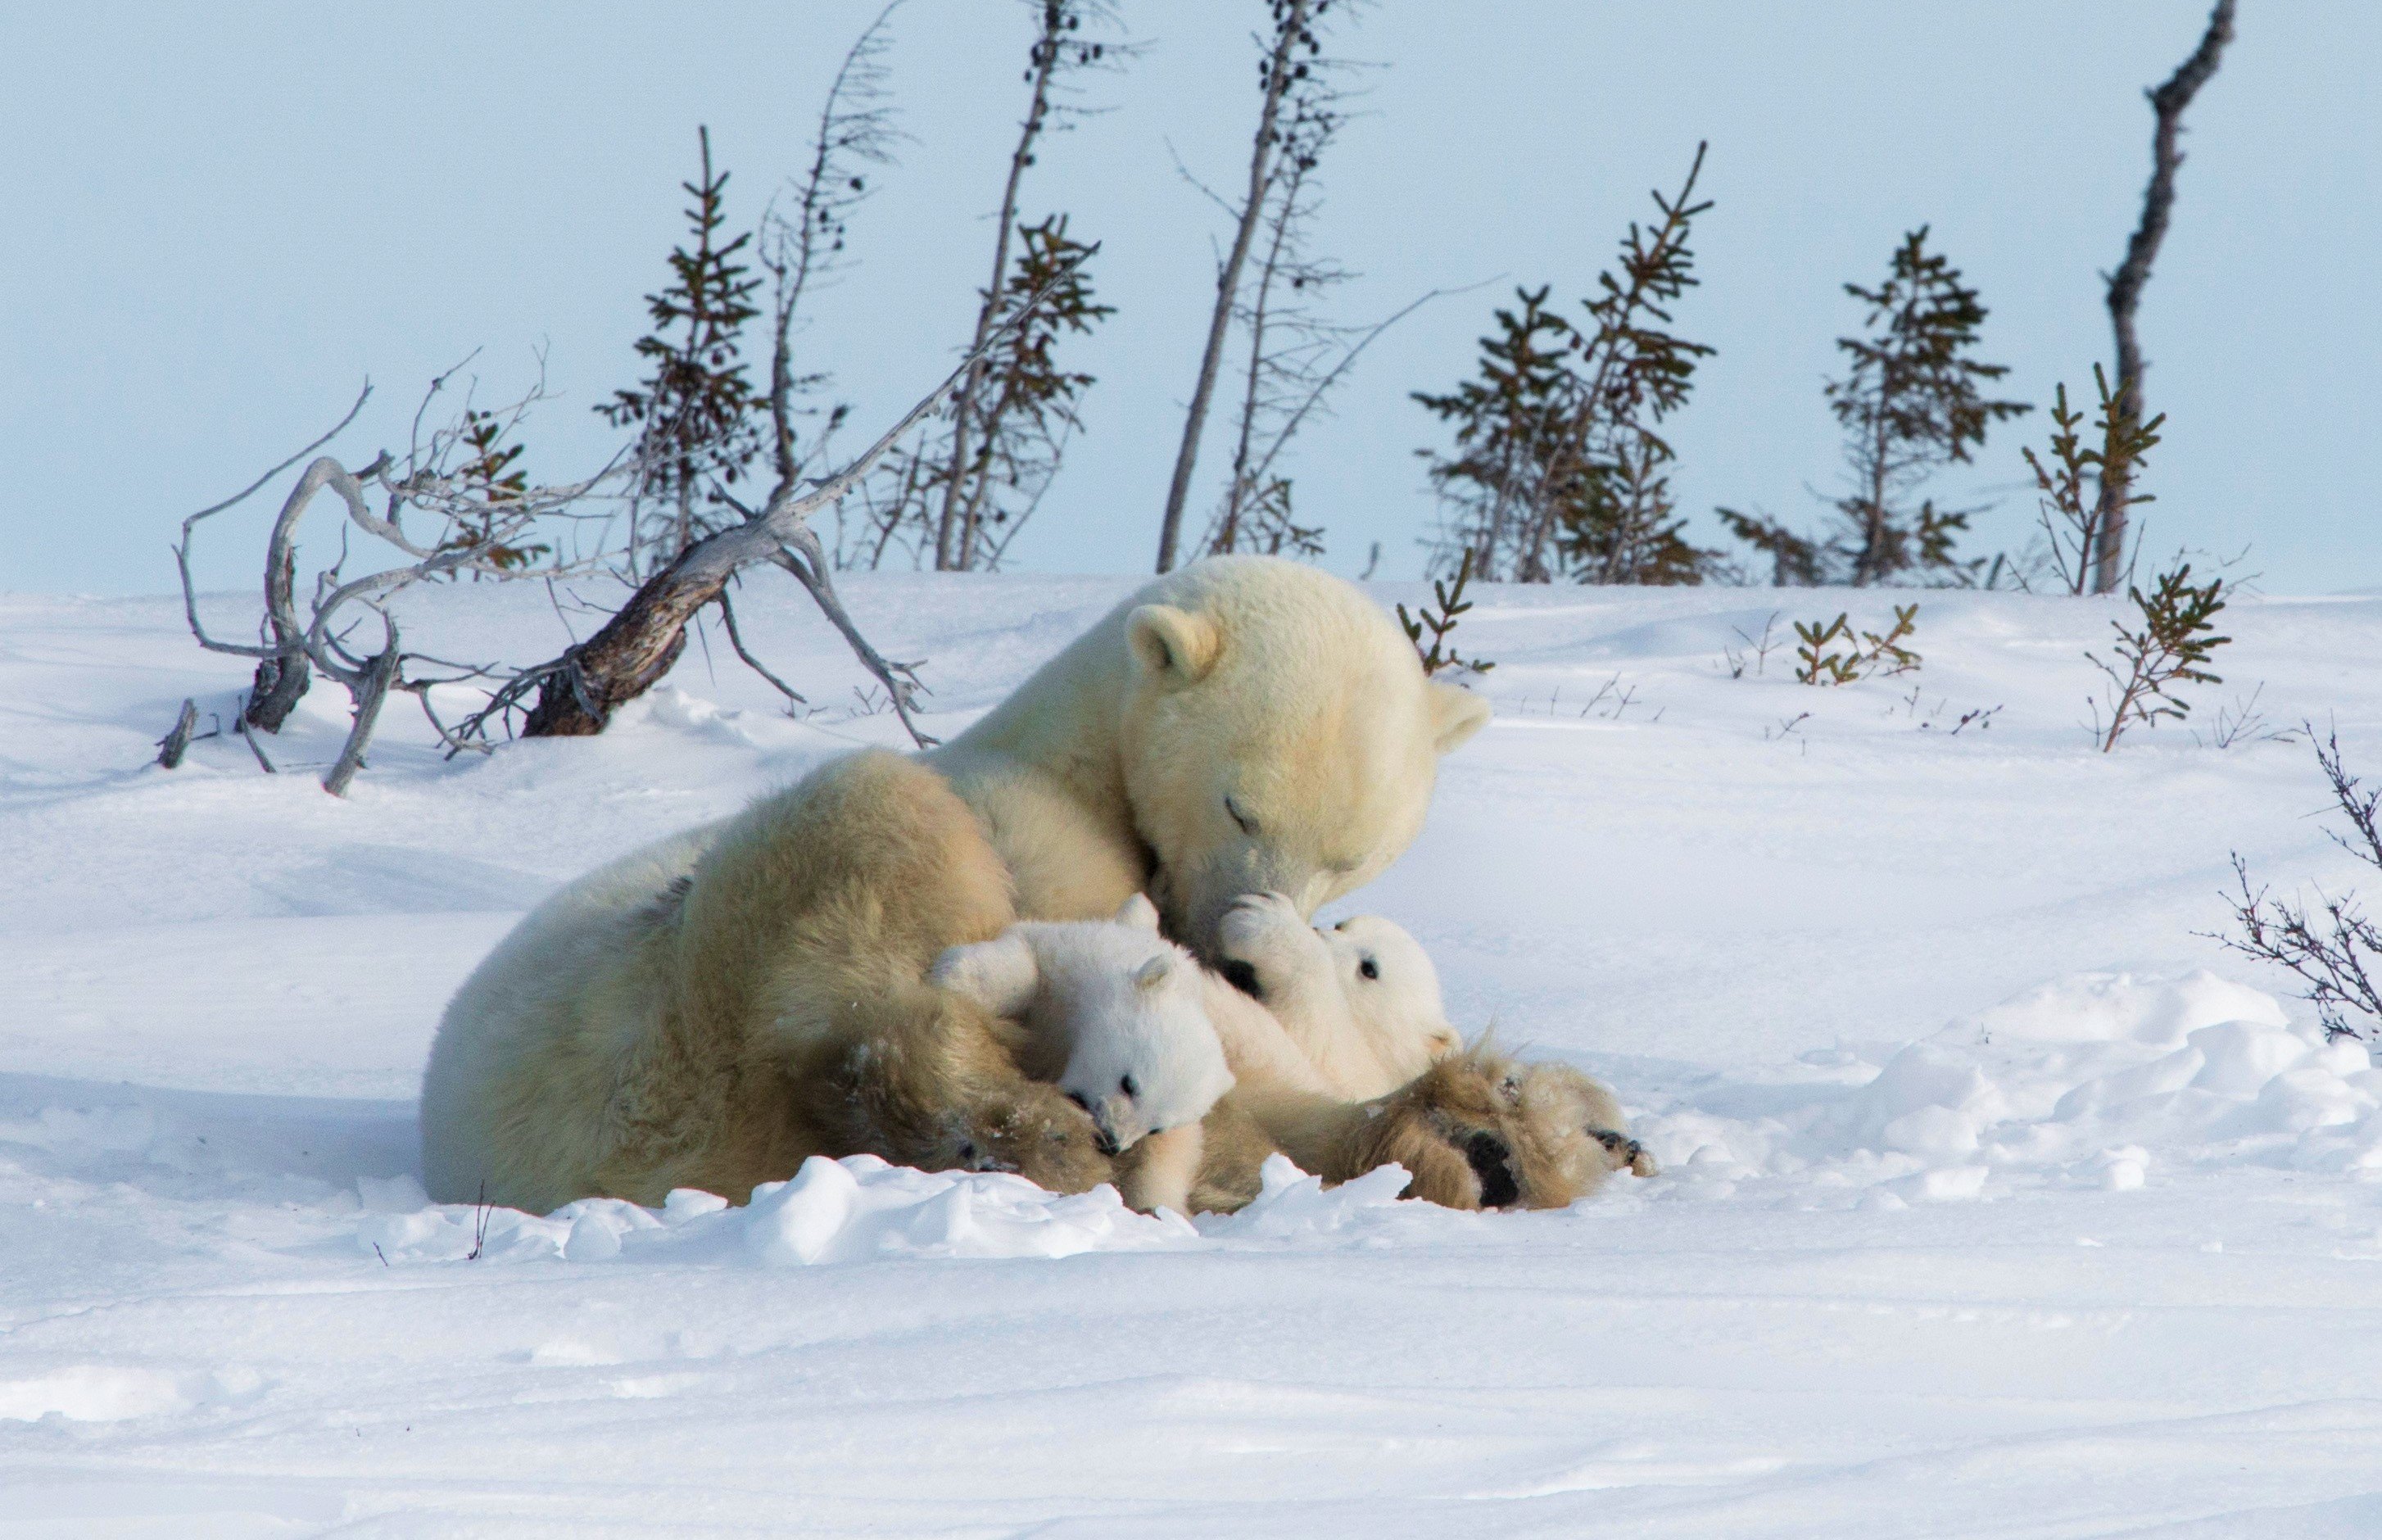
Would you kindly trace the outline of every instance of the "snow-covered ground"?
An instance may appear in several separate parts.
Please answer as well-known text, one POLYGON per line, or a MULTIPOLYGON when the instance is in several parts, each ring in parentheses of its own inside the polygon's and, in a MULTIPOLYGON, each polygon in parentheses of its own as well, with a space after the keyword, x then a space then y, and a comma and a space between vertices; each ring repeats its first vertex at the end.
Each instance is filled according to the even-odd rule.
MULTIPOLYGON (((922 1534, 2349 1536, 2382 1533, 2382 1082, 2360 1045, 2325 1045, 2306 1007, 2216 944, 2230 850, 2281 883, 2355 881, 2314 817, 2327 801, 2304 744, 2205 745, 2170 725, 2098 755, 2081 726, 2107 606, 1995 595, 1921 595, 1919 674, 1833 691, 1796 685, 1786 646, 1732 679, 1723 655, 1769 617, 1885 619, 1883 598, 1761 592, 1490 591, 1458 638, 1492 659, 1495 724, 1451 760, 1418 847, 1353 906, 1396 917, 1434 950, 1458 1020, 1607 1077, 1668 1168, 1560 1214, 1478 1216, 1399 1202, 1380 1177, 1325 1194, 1285 1169, 1247 1214, 1188 1226, 1016 1183, 821 1163, 741 1211, 685 1193, 664 1212, 588 1202, 550 1218, 428 1207, 419 1192, 411 1097, 439 1004, 481 954, 550 885, 654 835, 720 814, 848 745, 896 737, 798 595, 755 590, 740 607, 755 643, 822 707, 792 721, 715 637, 606 735, 446 764, 405 700, 348 802, 315 787, 341 725, 340 692, 318 685, 264 776, 237 739, 202 742, 178 773, 143 767, 183 696, 227 714, 244 671, 191 647, 171 601, 0 598, 0 1535, 922 1534)), ((940 732, 964 724, 1131 586, 1129 580, 890 577, 852 581, 853 607, 890 655, 926 658, 940 732)), ((2382 769, 2382 598, 2241 601, 2202 719, 2261 684, 2266 717, 2336 719, 2351 762, 2382 769)), ((464 587, 413 598, 413 637, 441 656, 532 658, 565 623, 543 592, 464 587)))

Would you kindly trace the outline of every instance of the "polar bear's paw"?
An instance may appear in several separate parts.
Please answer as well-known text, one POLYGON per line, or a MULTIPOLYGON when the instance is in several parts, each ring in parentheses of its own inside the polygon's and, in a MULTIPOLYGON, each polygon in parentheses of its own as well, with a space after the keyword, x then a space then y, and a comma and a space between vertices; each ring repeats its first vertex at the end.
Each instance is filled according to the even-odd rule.
POLYGON ((1112 1163, 1097 1147, 1098 1132, 1089 1116, 1050 1086, 1025 1082, 975 1105, 957 1140, 950 1164, 958 1168, 1016 1173, 1051 1192, 1079 1193, 1115 1178, 1112 1163))
POLYGON ((1612 1129, 1591 1128, 1589 1134, 1604 1146, 1615 1172, 1625 1169, 1640 1177, 1650 1177, 1659 1174, 1659 1164, 1640 1142, 1625 1133, 1612 1129))
POLYGON ((1330 982, 1332 960, 1327 947, 1287 896, 1271 892, 1245 893, 1234 899, 1217 923, 1218 970, 1237 988, 1257 1000, 1272 1002, 1303 982, 1330 982))
POLYGON ((1395 1160, 1414 1175, 1408 1194, 1457 1209, 1564 1207, 1592 1191, 1614 1171, 1626 1168, 1649 1176, 1653 1162, 1619 1127, 1619 1109, 1605 1088, 1565 1065, 1517 1063, 1481 1046, 1437 1063, 1407 1087, 1368 1106, 1366 1123, 1357 1134, 1357 1173, 1395 1160))

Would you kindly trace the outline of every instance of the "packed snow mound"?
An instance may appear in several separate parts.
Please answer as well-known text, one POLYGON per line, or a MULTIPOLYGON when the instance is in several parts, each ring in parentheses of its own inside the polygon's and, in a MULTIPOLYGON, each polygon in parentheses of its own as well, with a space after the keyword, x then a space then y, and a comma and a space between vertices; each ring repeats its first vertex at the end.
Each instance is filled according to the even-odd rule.
MULTIPOLYGON (((997 1173, 923 1172, 862 1154, 837 1161, 813 1156, 790 1180, 759 1186, 749 1203, 736 1208, 719 1196, 692 1189, 673 1190, 658 1211, 618 1200, 582 1200, 545 1216, 464 1205, 427 1205, 368 1217, 359 1231, 362 1243, 396 1262, 445 1262, 478 1254, 505 1261, 561 1257, 573 1263, 634 1260, 731 1263, 770 1267, 863 1261, 881 1257, 954 1258, 1062 1257, 1093 1250, 1146 1250, 1197 1242, 1192 1226, 1173 1214, 1142 1215, 1126 1207, 1113 1186, 1073 1195, 1053 1194, 1019 1177, 997 1173)), ((403 1208, 418 1189, 390 1205, 403 1208)))
POLYGON ((1811 1052, 1768 1083, 1718 1079, 1647 1121, 1647 1142, 1691 1183, 1785 1176, 1824 1186, 1886 1186, 1892 1195, 1939 1199, 1980 1196, 1994 1180, 2140 1188, 2157 1161, 2208 1165, 2243 1164, 2382 1175, 2382 1074, 2360 1041, 2327 1041, 2319 1026, 2293 1024, 2275 998, 2203 970, 2168 978, 2092 972, 2043 984, 1929 1037, 1873 1056, 1847 1048, 1811 1052))
POLYGON ((744 1207, 692 1189, 672 1191, 659 1210, 615 1200, 582 1200, 542 1217, 507 1209, 430 1204, 412 1177, 360 1180, 359 1196, 368 1214, 357 1230, 361 1246, 393 1264, 474 1260, 605 1263, 621 1259, 784 1267, 896 1258, 1059 1258, 1088 1252, 1180 1249, 1235 1240, 1288 1241, 1364 1236, 1387 1214, 1449 1213, 1400 1198, 1409 1175, 1393 1164, 1331 1189, 1279 1155, 1265 1163, 1262 1195, 1240 1214, 1192 1223, 1167 1211, 1149 1216, 1130 1210, 1111 1185, 1074 1195, 1053 1194, 1018 1177, 996 1173, 924 1172, 860 1154, 840 1160, 813 1157, 788 1181, 762 1185, 744 1207))

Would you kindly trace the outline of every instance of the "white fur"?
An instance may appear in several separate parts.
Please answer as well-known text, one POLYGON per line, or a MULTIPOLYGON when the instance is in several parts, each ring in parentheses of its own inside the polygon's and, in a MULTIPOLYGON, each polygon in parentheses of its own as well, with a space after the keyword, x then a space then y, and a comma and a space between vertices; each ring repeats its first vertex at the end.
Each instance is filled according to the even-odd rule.
POLYGON ((1408 641, 1381 609, 1347 583, 1291 561, 1234 556, 1200 561, 1147 585, 964 733, 924 757, 976 811, 1016 879, 1020 912, 1042 919, 1104 918, 1145 888, 1165 916, 1169 934, 1212 956, 1217 922, 1236 894, 1280 891, 1305 914, 1377 876, 1418 832, 1435 781, 1437 756, 1465 741, 1488 720, 1487 703, 1456 687, 1426 680, 1408 641))
POLYGON ((1380 916, 1359 916, 1323 930, 1308 928, 1289 898, 1278 893, 1252 893, 1238 897, 1221 921, 1219 949, 1225 961, 1247 965, 1260 998, 1333 1092, 1354 1100, 1367 1100, 1401 1087, 1461 1046, 1460 1036, 1448 1021, 1436 972, 1425 950, 1403 928, 1380 916))
POLYGON ((1050 1080, 1088 1112, 1111 1152, 1128 1151, 1148 1139, 1167 1134, 1163 1175, 1140 1185, 1154 1191, 1126 1194, 1140 1207, 1170 1206, 1187 1214, 1189 1189, 1198 1168, 1198 1122, 1234 1083, 1205 1005, 1205 987, 1196 961, 1158 934, 1155 909, 1137 894, 1110 921, 1021 922, 991 941, 948 948, 934 964, 927 979, 1021 1024, 1027 1030, 1021 1066, 1030 1077, 1050 1080))
MULTIPOLYGON (((940 947, 999 934, 998 908, 1041 922, 1099 918, 1147 888, 1174 937, 1213 957, 1218 922, 1238 893, 1276 890, 1304 914, 1371 879, 1412 842, 1430 801, 1438 758, 1488 720, 1484 701, 1424 677, 1412 648, 1387 614, 1349 584, 1295 563, 1259 557, 1201 561, 1148 585, 1039 670, 1001 704, 922 762, 962 804, 983 857, 940 823, 940 864, 878 859, 933 796, 896 786, 848 814, 832 775, 572 883, 510 935, 449 1005, 425 1079, 423 1122, 426 1179, 436 1196, 547 1206, 591 1193, 640 1196, 695 1181, 740 1200, 754 1182, 791 1176, 804 1154, 866 1148, 902 1161, 1004 1161, 1056 1187, 1086 1179, 1053 1091, 994 1063, 991 1039, 958 1041, 932 990, 907 988, 940 947), (831 1076, 874 1065, 909 1077, 898 1086, 848 1085, 831 1076), (681 935, 664 920, 679 898, 697 921, 681 935)), ((1427 1142, 1441 1125, 1428 1104, 1380 1119, 1373 1109, 1310 1095, 1317 1074, 1269 1017, 1249 1032, 1275 1045, 1247 1061, 1284 1078, 1259 1118, 1279 1135, 1293 1103, 1311 1167, 1344 1178, 1407 1136, 1427 1142)), ((1418 1192, 1456 1202, 1464 1184, 1421 1174, 1418 1192)))

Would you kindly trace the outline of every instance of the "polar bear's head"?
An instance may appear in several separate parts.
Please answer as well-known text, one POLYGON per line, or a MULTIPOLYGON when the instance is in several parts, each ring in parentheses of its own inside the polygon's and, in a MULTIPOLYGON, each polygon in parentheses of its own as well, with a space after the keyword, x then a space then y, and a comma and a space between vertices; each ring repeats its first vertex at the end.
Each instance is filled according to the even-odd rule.
POLYGON ((1419 830, 1435 781, 1437 757, 1465 741, 1489 719, 1487 704, 1466 691, 1425 678, 1411 645, 1388 616, 1352 585, 1294 561, 1234 556, 1198 562, 1147 588, 1123 619, 1136 679, 1123 702, 1119 760, 1136 829, 1155 860, 1149 885, 1173 934, 1211 956, 1218 920, 1236 894, 1271 890, 1287 895, 1303 915, 1370 880, 1408 846, 1419 830))
POLYGON ((1206 1007, 1198 967, 1190 956, 1160 936, 1158 913, 1148 899, 1136 894, 1113 920, 1018 923, 989 942, 947 948, 927 974, 930 983, 975 1000, 1027 1029, 1029 1069, 1041 1069, 1094 1120, 1104 1153, 1114 1154, 1153 1133, 1199 1120, 1234 1083, 1206 1007))
POLYGON ((1381 916, 1355 916, 1319 932, 1332 956, 1334 971, 1352 1015, 1387 1069, 1403 1081, 1462 1047, 1460 1036, 1446 1017, 1440 982, 1427 951, 1403 928, 1381 916))

